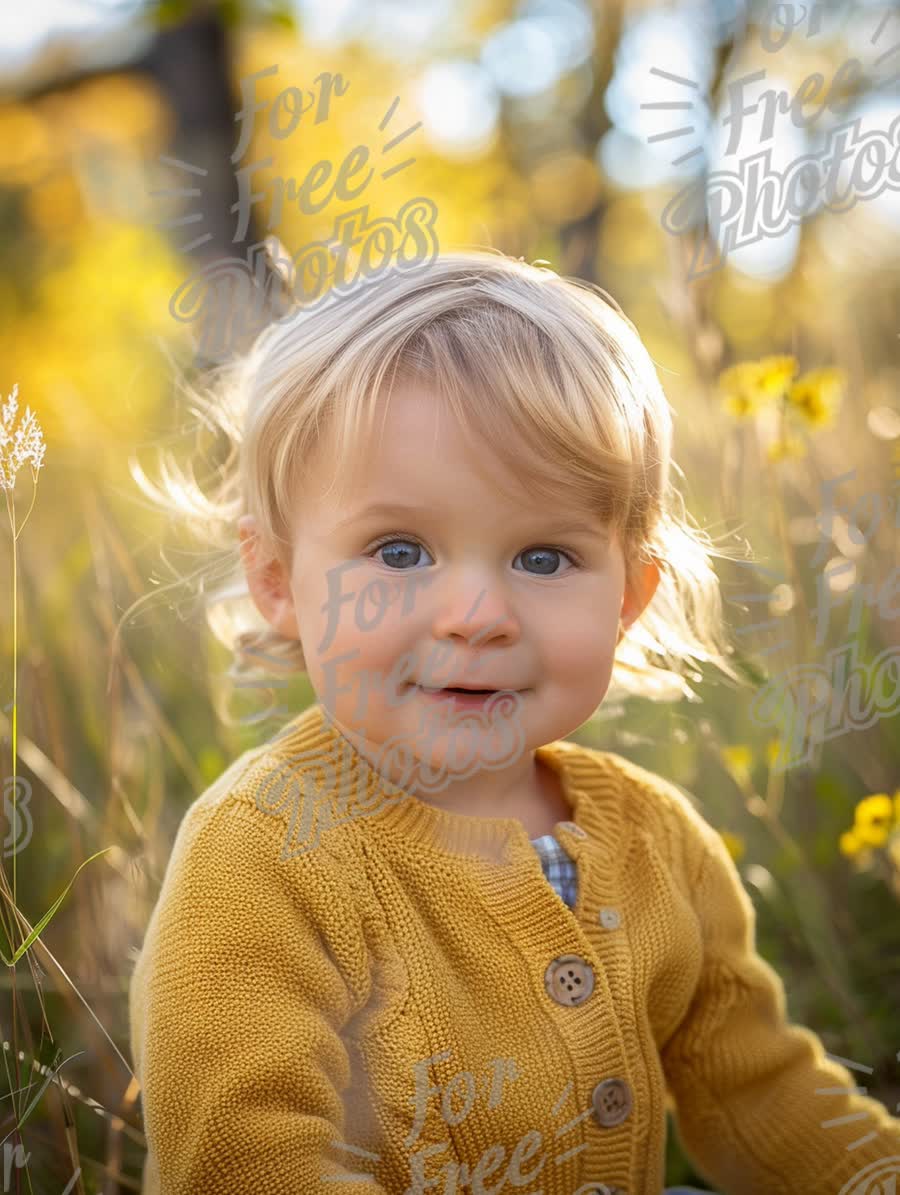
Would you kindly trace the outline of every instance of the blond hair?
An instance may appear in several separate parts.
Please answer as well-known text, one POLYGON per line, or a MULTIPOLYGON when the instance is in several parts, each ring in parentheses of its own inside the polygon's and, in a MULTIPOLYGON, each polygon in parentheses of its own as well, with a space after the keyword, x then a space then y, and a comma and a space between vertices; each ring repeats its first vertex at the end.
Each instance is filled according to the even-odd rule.
MULTIPOLYGON (((205 595, 207 620, 217 638, 235 653, 232 677, 303 671, 302 645, 265 626, 252 604, 237 545, 237 521, 242 514, 255 515, 263 550, 290 566, 290 528, 296 515, 297 483, 321 434, 334 434, 334 489, 341 500, 344 469, 351 477, 371 440, 376 399, 398 380, 425 380, 435 387, 467 431, 489 447, 531 491, 552 504, 561 499, 598 514, 620 537, 629 582, 642 562, 656 560, 660 569, 659 587, 638 620, 626 630, 616 651, 610 693, 697 699, 686 679, 701 680, 695 664, 709 664, 740 683, 727 657, 734 651, 725 639, 719 583, 710 559, 725 555, 688 515, 671 479, 672 414, 652 361, 636 330, 613 299, 597 286, 496 252, 473 250, 440 254, 431 264, 381 275, 349 295, 294 312, 265 328, 246 355, 211 371, 207 397, 192 389, 202 420, 226 435, 230 450, 209 495, 166 454, 161 488, 156 488, 132 462, 132 473, 145 493, 223 552, 229 576, 205 595)), ((201 593, 215 566, 201 568, 201 593)))

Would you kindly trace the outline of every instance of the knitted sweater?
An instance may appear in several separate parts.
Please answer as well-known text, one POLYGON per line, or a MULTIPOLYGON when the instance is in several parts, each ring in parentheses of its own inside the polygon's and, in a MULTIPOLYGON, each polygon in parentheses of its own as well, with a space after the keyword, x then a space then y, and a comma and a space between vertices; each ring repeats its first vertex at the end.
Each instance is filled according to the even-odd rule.
POLYGON ((558 772, 573 816, 554 830, 577 866, 577 896, 570 909, 546 880, 530 837, 518 819, 454 815, 383 780, 314 704, 265 745, 244 753, 190 806, 181 823, 130 986, 131 1051, 141 1093, 148 1148, 144 1195, 334 1195, 525 1191, 547 1195, 658 1195, 663 1185, 666 1109, 674 1111, 683 1144, 698 1170, 724 1195, 859 1195, 879 1188, 859 1184, 900 1156, 900 1125, 880 1103, 855 1093, 848 1070, 827 1060, 816 1035, 786 1021, 782 981, 755 950, 754 909, 721 839, 674 785, 616 755, 558 740, 535 753, 558 772))

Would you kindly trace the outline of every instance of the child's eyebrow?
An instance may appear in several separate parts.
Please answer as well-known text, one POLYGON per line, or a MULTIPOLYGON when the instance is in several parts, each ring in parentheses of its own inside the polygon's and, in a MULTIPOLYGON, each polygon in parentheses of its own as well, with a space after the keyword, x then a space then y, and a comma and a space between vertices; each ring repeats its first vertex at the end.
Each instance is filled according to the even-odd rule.
MULTIPOLYGON (((431 515, 431 512, 420 506, 410 504, 377 502, 370 504, 338 521, 335 525, 335 531, 350 524, 376 517, 388 517, 396 515, 415 516, 431 515)), ((592 525, 586 521, 564 519, 552 521, 552 516, 538 515, 535 520, 540 519, 543 528, 561 535, 570 534, 581 535, 609 539, 609 531, 600 525, 592 525)))

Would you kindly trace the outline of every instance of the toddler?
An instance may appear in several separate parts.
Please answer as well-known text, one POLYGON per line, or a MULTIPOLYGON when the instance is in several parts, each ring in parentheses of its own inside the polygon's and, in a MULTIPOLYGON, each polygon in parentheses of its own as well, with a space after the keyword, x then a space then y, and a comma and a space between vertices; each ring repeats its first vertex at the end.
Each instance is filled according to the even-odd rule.
POLYGON ((680 512, 670 480, 671 410, 637 331, 600 289, 491 252, 459 252, 373 280, 360 292, 269 326, 246 357, 226 368, 212 414, 236 442, 217 495, 194 508, 217 515, 234 541, 246 608, 263 621, 227 640, 277 673, 306 673, 315 700, 261 746, 245 752, 190 806, 181 823, 131 984, 131 1042, 148 1140, 143 1195, 495 1193, 516 1188, 539 1195, 661 1195, 668 1110, 695 1168, 720 1195, 863 1195, 900 1172, 900 1123, 858 1089, 813 1033, 786 1020, 783 983, 755 949, 754 909, 722 840, 677 786, 620 756, 567 739, 595 717, 615 675, 626 690, 664 698, 688 693, 695 660, 738 680, 728 660, 711 541, 680 512))

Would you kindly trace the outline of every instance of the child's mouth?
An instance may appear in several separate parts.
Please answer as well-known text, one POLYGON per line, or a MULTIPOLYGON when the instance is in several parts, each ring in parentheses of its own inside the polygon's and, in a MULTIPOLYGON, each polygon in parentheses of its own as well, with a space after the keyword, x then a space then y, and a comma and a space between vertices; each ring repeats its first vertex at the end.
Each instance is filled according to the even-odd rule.
POLYGON ((462 706, 477 707, 484 705, 488 700, 502 690, 486 689, 473 690, 453 687, 435 688, 417 685, 417 688, 425 698, 451 700, 455 703, 462 706))

